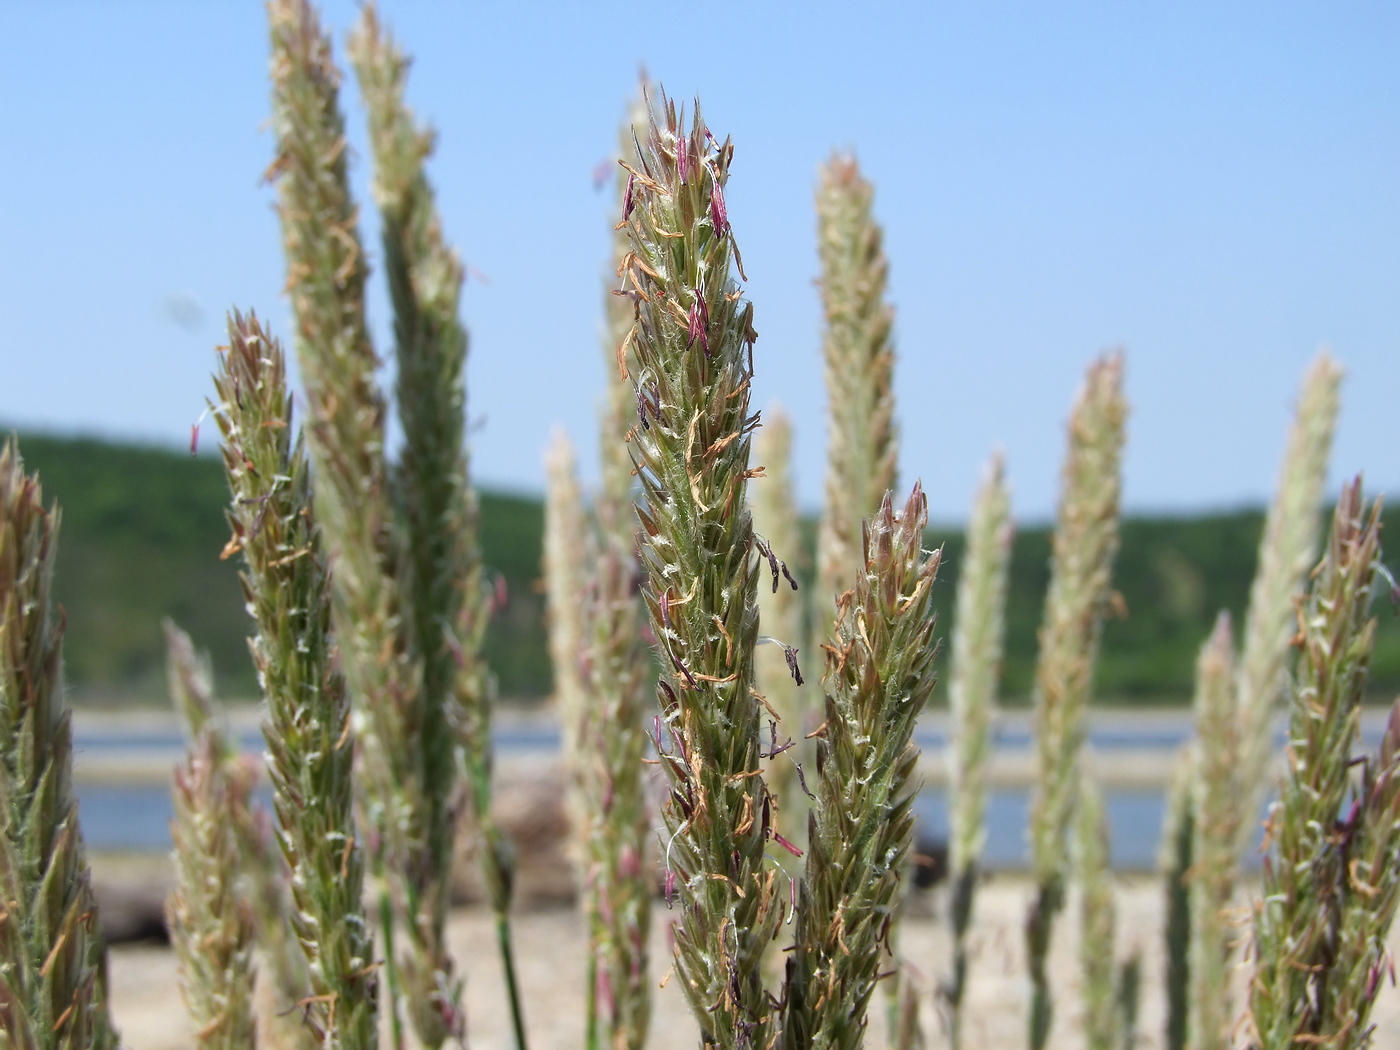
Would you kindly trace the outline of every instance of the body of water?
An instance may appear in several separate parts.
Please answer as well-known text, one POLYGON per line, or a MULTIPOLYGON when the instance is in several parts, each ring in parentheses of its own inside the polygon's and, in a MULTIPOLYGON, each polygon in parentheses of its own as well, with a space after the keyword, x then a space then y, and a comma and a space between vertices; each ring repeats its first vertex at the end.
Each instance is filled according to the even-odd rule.
MULTIPOLYGON (((85 723, 80 717, 75 728, 76 765, 80 773, 86 759, 131 755, 151 756, 151 777, 140 782, 102 783, 76 778, 84 836, 91 849, 157 851, 170 849, 169 824, 172 813, 167 772, 183 751, 184 741, 177 723, 149 720, 128 727, 108 718, 85 723)), ((1164 787, 1109 785, 1105 789, 1113 866, 1125 871, 1155 868, 1166 810, 1164 787)), ((1133 752, 1159 759, 1173 755, 1189 738, 1193 727, 1187 711, 1099 715, 1089 731, 1089 746, 1105 754, 1133 752)), ((990 869, 1025 869, 1030 861, 1026 837, 1030 793, 1025 787, 1001 786, 989 790, 984 859, 990 869)), ((492 735, 499 755, 554 754, 559 748, 559 730, 545 718, 502 720, 492 735)), ((948 828, 947 801, 943 788, 932 786, 921 793, 916 809, 923 836, 945 840, 948 828)), ((1033 743, 1029 717, 1019 712, 1006 716, 997 733, 996 748, 1002 752, 1026 754, 1033 743)), ((936 715, 919 728, 916 740, 933 759, 948 746, 945 718, 936 715)), ((1374 752, 1383 730, 1385 712, 1368 712, 1363 721, 1363 748, 1374 752)), ((245 723, 233 732, 247 751, 262 751, 262 740, 256 726, 245 723)))
MULTIPOLYGON (((109 851, 162 851, 170 849, 169 823, 173 814, 169 789, 154 785, 79 785, 78 797, 83 830, 89 849, 109 851)), ((1165 801, 1161 791, 1125 790, 1106 793, 1106 808, 1111 830, 1111 856, 1113 867, 1123 870, 1147 870, 1155 867, 1165 814, 1165 801)), ((1026 790, 994 789, 988 795, 984 865, 995 870, 1022 870, 1029 866, 1029 853, 1026 835, 1029 813, 1029 794, 1026 790)), ((948 829, 947 796, 941 789, 923 791, 915 807, 922 835, 946 840, 948 829)))

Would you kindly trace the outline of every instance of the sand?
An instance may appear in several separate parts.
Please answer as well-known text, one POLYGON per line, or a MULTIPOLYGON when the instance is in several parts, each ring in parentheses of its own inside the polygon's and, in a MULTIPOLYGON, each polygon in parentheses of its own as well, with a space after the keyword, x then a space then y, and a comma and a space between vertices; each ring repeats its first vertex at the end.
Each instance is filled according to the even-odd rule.
MULTIPOLYGON (((1020 928, 1030 889, 1025 879, 1010 876, 991 879, 979 894, 965 1046, 971 1049, 1023 1047, 1027 994, 1020 928)), ((582 1045, 584 930, 574 910, 559 908, 524 912, 515 918, 515 933, 532 1050, 575 1050, 582 1045)), ((191 1034, 179 997, 173 954, 165 947, 137 945, 114 948, 111 959, 114 1005, 125 1043, 132 1050, 171 1050, 192 1045, 191 1034)), ((492 925, 488 913, 475 908, 453 913, 450 942, 466 974, 471 1046, 479 1050, 510 1050, 511 1040, 492 925)), ((1156 879, 1126 879, 1120 884, 1118 957, 1133 947, 1143 950, 1144 962, 1140 1047, 1160 1047, 1163 1012, 1160 946, 1161 888, 1156 879)), ((902 951, 930 985, 945 973, 949 934, 941 918, 942 898, 936 891, 911 914, 902 933, 902 951)), ((1077 962, 1073 910, 1061 922, 1052 965, 1060 1007, 1051 1044, 1057 1050, 1082 1046, 1076 1007, 1077 962)), ((696 1029, 674 979, 658 992, 649 1046, 655 1050, 697 1046, 696 1029)), ((1381 994, 1375 1013, 1377 1050, 1400 1049, 1400 992, 1388 984, 1381 994)), ((670 964, 665 932, 670 915, 662 905, 656 913, 653 947, 657 980, 670 964)), ((931 1049, 945 1045, 932 998, 927 995, 924 1021, 931 1049)), ((885 1046, 883 1016, 877 1009, 870 1018, 870 1047, 885 1046)), ((1235 977, 1242 997, 1245 975, 1241 970, 1235 977)))

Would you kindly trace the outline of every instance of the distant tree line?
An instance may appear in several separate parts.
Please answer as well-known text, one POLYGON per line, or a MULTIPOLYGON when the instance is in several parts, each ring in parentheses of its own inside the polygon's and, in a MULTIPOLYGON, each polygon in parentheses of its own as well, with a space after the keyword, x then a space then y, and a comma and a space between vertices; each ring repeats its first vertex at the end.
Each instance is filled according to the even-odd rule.
MULTIPOLYGON (((222 515, 228 499, 223 473, 215 457, 93 439, 27 434, 20 436, 28 465, 42 477, 45 494, 63 508, 56 591, 69 616, 65 655, 69 682, 78 703, 165 702, 162 617, 173 616, 211 653, 224 696, 255 696, 256 686, 246 647, 247 625, 233 559, 219 559, 229 534, 222 515)), ((1263 511, 1251 509, 1186 517, 1128 517, 1124 522, 1114 584, 1123 602, 1106 626, 1096 682, 1100 698, 1131 703, 1185 702, 1189 699, 1196 651, 1220 608, 1227 608, 1240 623, 1255 565, 1263 511)), ((504 699, 532 699, 550 694, 551 682, 539 581, 544 508, 537 498, 487 491, 481 494, 481 537, 484 559, 500 600, 488 633, 487 654, 504 699)), ((1039 525, 1018 530, 1012 557, 1003 691, 1008 704, 1024 703, 1029 697, 1043 597, 1049 574, 1049 529, 1039 525)), ((1377 700, 1391 699, 1400 689, 1400 615, 1382 608, 1370 684, 1377 700)), ((937 597, 942 636, 951 632, 955 586, 963 548, 962 533, 934 527, 928 542, 945 546, 937 597)), ((1400 516, 1393 508, 1385 516, 1391 532, 1400 526, 1400 516)), ((809 521, 805 538, 812 543, 816 527, 809 521)))

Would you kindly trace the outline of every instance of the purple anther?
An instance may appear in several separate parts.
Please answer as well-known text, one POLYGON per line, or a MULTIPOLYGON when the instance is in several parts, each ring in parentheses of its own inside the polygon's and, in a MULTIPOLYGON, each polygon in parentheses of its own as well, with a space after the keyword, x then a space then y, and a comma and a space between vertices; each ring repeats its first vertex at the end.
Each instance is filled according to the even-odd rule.
POLYGON ((773 838, 776 842, 787 850, 795 857, 803 857, 803 851, 787 840, 778 832, 774 829, 773 834, 773 838))
POLYGON ((712 224, 717 236, 724 236, 728 233, 729 227, 725 202, 722 189, 717 178, 712 185, 712 192, 710 206, 712 224))
POLYGON ((671 659, 674 666, 686 679, 692 689, 699 689, 699 684, 692 673, 687 669, 681 660, 672 653, 671 659))
POLYGON ((658 689, 665 694, 666 708, 669 711, 674 709, 678 703, 676 695, 670 684, 663 680, 658 681, 658 689))
POLYGON ((707 357, 710 356, 710 351, 707 332, 709 320, 708 313, 708 306, 699 288, 697 288, 694 302, 689 313, 688 336, 691 346, 698 338, 707 357))

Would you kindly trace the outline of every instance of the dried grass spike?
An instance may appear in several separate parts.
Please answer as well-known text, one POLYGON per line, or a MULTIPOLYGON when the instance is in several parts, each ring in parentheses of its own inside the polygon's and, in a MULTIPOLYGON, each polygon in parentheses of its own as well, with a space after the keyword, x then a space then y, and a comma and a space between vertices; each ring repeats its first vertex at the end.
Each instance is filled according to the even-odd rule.
POLYGON ((842 598, 823 680, 826 721, 817 736, 818 803, 812 819, 805 877, 799 890, 795 944, 788 963, 782 1044, 787 1050, 816 1046, 854 1050, 863 1044, 868 1003, 874 991, 902 870, 912 845, 914 800, 919 786, 914 774, 919 752, 912 739, 916 721, 935 684, 933 588, 942 552, 924 553, 922 546, 928 504, 918 483, 898 515, 888 494, 863 531, 864 568, 842 598))

